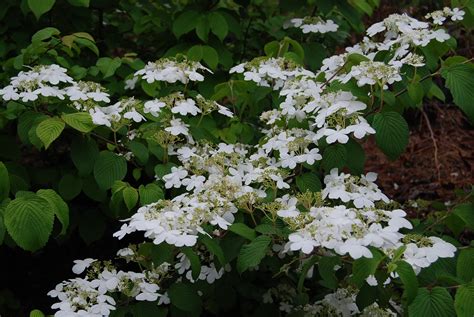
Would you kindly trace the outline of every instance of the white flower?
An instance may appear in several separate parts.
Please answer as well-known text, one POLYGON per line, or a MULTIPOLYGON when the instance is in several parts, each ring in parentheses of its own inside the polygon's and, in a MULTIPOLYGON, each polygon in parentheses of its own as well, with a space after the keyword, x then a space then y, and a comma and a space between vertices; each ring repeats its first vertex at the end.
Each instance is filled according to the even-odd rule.
POLYGON ((182 134, 186 136, 190 135, 189 134, 189 132, 188 125, 184 123, 181 119, 177 118, 170 120, 170 122, 171 126, 165 128, 165 131, 167 131, 176 136, 182 134))
POLYGON ((462 10, 458 8, 453 8, 451 12, 451 20, 454 21, 460 21, 464 19, 465 12, 462 10))
POLYGON ((78 274, 80 274, 94 262, 98 260, 96 260, 91 258, 86 258, 88 259, 80 260, 74 260, 75 265, 72 268, 73 273, 78 274))
POLYGON ((171 109, 172 113, 178 113, 182 115, 185 115, 190 114, 194 116, 201 112, 201 110, 197 107, 194 105, 196 104, 194 100, 189 98, 188 99, 182 100, 178 100, 173 108, 171 109))

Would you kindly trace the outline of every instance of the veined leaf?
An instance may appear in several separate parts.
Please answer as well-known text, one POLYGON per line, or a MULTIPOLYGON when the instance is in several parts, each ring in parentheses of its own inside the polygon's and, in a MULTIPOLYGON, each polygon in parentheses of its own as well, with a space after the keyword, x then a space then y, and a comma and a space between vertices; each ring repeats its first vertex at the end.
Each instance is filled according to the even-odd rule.
POLYGON ((54 118, 49 118, 39 123, 36 129, 36 133, 39 138, 45 146, 46 150, 52 142, 59 137, 65 126, 65 122, 60 119, 56 117, 52 117, 54 118))
POLYGON ((109 189, 113 184, 116 180, 120 180, 124 178, 126 174, 127 170, 127 164, 125 158, 114 153, 107 151, 102 151, 99 156, 95 162, 94 167, 94 176, 100 188, 105 189, 109 189))

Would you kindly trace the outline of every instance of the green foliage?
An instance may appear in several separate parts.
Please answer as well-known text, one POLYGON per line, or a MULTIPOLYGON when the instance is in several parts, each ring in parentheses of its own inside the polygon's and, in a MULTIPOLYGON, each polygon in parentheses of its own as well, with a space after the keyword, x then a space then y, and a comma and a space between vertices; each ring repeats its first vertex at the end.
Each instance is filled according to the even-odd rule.
POLYGON ((440 287, 435 287, 431 289, 424 288, 420 288, 416 297, 413 302, 409 307, 409 312, 410 316, 431 317, 436 317, 455 316, 456 314, 454 310, 454 303, 452 298, 448 291, 444 288, 440 287))
POLYGON ((390 159, 394 160, 404 151, 408 143, 409 132, 408 125, 403 117, 399 114, 395 112, 383 112, 375 115, 373 123, 374 128, 376 131, 376 142, 378 146, 390 159))
POLYGON ((238 256, 236 266, 239 273, 242 273, 249 269, 249 268, 257 266, 265 256, 271 241, 270 237, 265 235, 261 235, 254 239, 249 243, 244 245, 241 249, 238 256))
POLYGON ((441 74, 446 81, 445 85, 450 91, 453 96, 454 101, 466 114, 473 123, 474 121, 474 108, 472 104, 472 101, 474 97, 474 66, 470 64, 456 64, 441 68, 441 74))

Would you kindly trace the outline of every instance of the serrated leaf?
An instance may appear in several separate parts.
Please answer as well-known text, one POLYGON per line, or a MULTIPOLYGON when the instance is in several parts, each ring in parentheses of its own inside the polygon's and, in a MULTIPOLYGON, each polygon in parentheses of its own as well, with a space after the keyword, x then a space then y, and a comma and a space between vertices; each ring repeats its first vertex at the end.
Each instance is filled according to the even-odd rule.
POLYGON ((171 285, 168 290, 168 295, 170 299, 171 304, 183 311, 196 313, 200 311, 202 304, 200 296, 197 293, 192 285, 181 283, 183 282, 178 282, 171 285))
POLYGON ((69 225, 69 210, 68 206, 64 201, 54 190, 50 189, 42 189, 37 191, 36 195, 42 198, 48 202, 50 208, 54 213, 60 222, 62 226, 61 235, 65 234, 69 225))
POLYGON ((59 137, 65 126, 65 122, 58 118, 54 117, 53 118, 49 118, 45 120, 38 124, 36 128, 36 133, 39 138, 43 143, 46 150, 52 142, 59 137))
POLYGON ((441 74, 446 81, 445 85, 450 91, 453 97, 454 103, 461 108, 472 122, 474 122, 474 107, 472 103, 474 99, 474 68, 472 65, 462 64, 458 64, 447 67, 442 67, 441 74))
POLYGON ((397 267, 395 270, 398 274, 404 286, 403 299, 406 299, 409 305, 415 298, 417 294, 418 288, 418 283, 416 275, 411 265, 403 261, 399 261, 395 263, 397 267))
MULTIPOLYGON (((473 282, 463 285, 458 288, 455 296, 455 300, 454 304, 457 317, 470 317, 474 316, 474 282, 473 282)), ((470 269, 472 272, 472 267, 470 269)))
POLYGON ((146 205, 157 201, 164 198, 164 194, 162 189, 156 184, 150 183, 152 184, 147 184, 146 186, 142 185, 140 185, 139 190, 140 201, 140 205, 146 205))
POLYGON ((409 307, 408 311, 410 316, 423 317, 440 317, 455 316, 456 314, 454 309, 454 305, 452 297, 446 289, 441 287, 435 287, 430 290, 426 288, 420 288, 416 297, 412 303, 409 307))
POLYGON ((313 192, 317 192, 321 190, 322 187, 321 182, 318 176, 313 172, 307 172, 304 174, 300 175, 296 177, 296 183, 299 190, 303 193, 307 191, 313 192))
POLYGON ((138 191, 134 188, 129 186, 125 188, 122 193, 125 204, 128 209, 129 210, 130 210, 135 207, 138 201, 138 191))
POLYGON ((243 273, 249 268, 257 266, 265 256, 269 246, 271 242, 271 238, 265 235, 261 235, 249 243, 243 246, 240 251, 237 260, 237 265, 236 265, 238 273, 243 273))
POLYGON ((220 13, 216 12, 212 12, 209 17, 209 22, 211 31, 214 35, 215 34, 222 42, 228 33, 228 25, 226 20, 220 13))
POLYGON ((32 193, 28 193, 28 195, 21 196, 11 201, 8 205, 5 211, 4 218, 5 225, 8 232, 15 242, 22 248, 29 251, 36 251, 45 245, 52 231, 54 219, 54 213, 46 200, 32 193))
POLYGON ((91 117, 90 114, 83 112, 77 112, 79 113, 63 114, 62 113, 61 117, 64 121, 67 124, 78 131, 86 133, 91 131, 96 127, 93 122, 91 117))
POLYGON ((377 146, 392 160, 396 159, 405 149, 408 143, 409 133, 408 124, 402 116, 396 112, 383 112, 375 115, 373 123, 373 126, 376 131, 375 135, 377 146))
POLYGON ((44 14, 51 10, 55 3, 55 0, 28 0, 28 5, 31 10, 37 19, 38 19, 44 14))
POLYGON ((6 167, 3 163, 4 162, 0 162, 0 202, 1 202, 6 198, 9 196, 10 188, 10 179, 8 171, 6 167))
POLYGON ((125 158, 114 153, 107 151, 102 151, 95 162, 94 167, 93 173, 97 183, 101 189, 109 189, 113 184, 117 180, 122 180, 125 176, 127 172, 127 164, 125 158))
POLYGON ((474 249, 470 248, 471 249, 465 249, 461 250, 457 259, 457 269, 456 267, 457 275, 458 277, 467 282, 473 281, 474 277, 474 249))
POLYGON ((347 155, 347 151, 343 144, 331 144, 324 150, 321 164, 324 170, 327 171, 331 170, 332 168, 336 168, 340 169, 346 165, 347 155))
POLYGON ((228 230, 237 234, 249 240, 252 240, 256 238, 256 234, 255 230, 247 226, 246 224, 242 223, 233 223, 228 229, 228 230))
POLYGON ((189 32, 195 28, 200 14, 194 11, 186 11, 179 16, 174 20, 172 30, 176 37, 179 39, 181 35, 185 34, 189 32))
POLYGON ((107 78, 113 75, 114 75, 115 71, 121 66, 122 62, 120 58, 116 57, 114 58, 104 57, 99 59, 98 60, 96 64, 96 65, 99 69, 102 74, 103 74, 103 78, 107 78))

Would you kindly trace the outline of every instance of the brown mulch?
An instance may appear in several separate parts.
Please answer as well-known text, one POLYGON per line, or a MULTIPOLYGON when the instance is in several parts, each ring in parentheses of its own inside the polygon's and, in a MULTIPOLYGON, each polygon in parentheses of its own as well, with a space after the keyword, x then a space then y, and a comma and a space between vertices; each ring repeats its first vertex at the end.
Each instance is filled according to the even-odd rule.
POLYGON ((444 105, 430 105, 424 109, 426 117, 420 111, 404 114, 410 125, 410 140, 405 152, 396 161, 391 161, 376 147, 374 137, 364 144, 366 155, 366 170, 375 172, 379 174, 377 183, 389 197, 400 202, 418 199, 448 201, 455 199, 454 189, 469 189, 474 183, 474 126, 469 123, 464 115, 457 107, 444 105), (436 166, 434 141, 438 149, 437 153, 438 169, 436 166), (430 133, 426 118, 429 120, 433 133, 433 139, 430 133))

